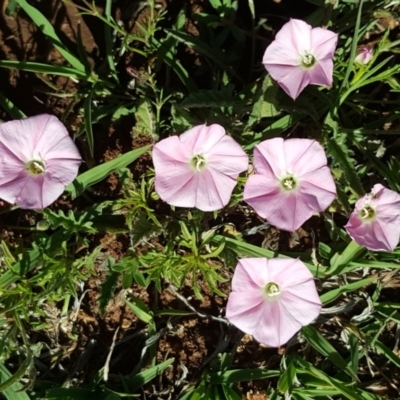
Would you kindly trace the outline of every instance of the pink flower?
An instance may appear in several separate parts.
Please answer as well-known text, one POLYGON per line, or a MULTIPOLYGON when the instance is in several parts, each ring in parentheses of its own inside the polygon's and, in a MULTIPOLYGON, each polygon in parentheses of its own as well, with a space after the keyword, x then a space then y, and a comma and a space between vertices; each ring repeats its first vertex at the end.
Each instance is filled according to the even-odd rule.
POLYGON ((352 239, 360 245, 365 247, 370 250, 379 251, 393 251, 399 242, 400 234, 400 195, 393 191, 384 187, 380 184, 375 184, 370 193, 364 196, 357 201, 354 209, 345 228, 352 239))
POLYGON ((356 57, 355 56, 354 62, 357 64, 363 65, 367 64, 372 60, 373 56, 373 48, 363 47, 356 57))
POLYGON ((171 205, 182 207, 195 207, 204 211, 213 211, 223 208, 229 201, 234 187, 239 174, 248 169, 248 157, 239 145, 230 137, 226 135, 223 127, 216 124, 208 126, 204 125, 196 126, 179 136, 173 136, 163 140, 156 144, 153 149, 153 161, 155 168, 155 190, 163 200, 171 205))
POLYGON ((300 260, 275 258, 269 260, 265 258, 248 258, 240 260, 236 267, 232 281, 232 291, 229 295, 226 311, 226 317, 231 323, 244 332, 253 336, 257 341, 272 347, 278 347, 286 343, 301 327, 309 324, 320 314, 321 304, 313 279, 312 275, 308 269, 300 260))
POLYGON ((301 92, 307 85, 311 84, 327 86, 331 86, 333 77, 333 56, 337 44, 338 36, 336 33, 320 28, 313 28, 302 20, 292 19, 285 24, 277 34, 275 39, 266 50, 263 59, 263 64, 269 73, 289 96, 296 99, 301 92))
POLYGON ((244 200, 262 217, 267 219, 269 223, 283 230, 294 231, 298 228, 317 211, 322 212, 329 206, 335 197, 336 189, 331 173, 327 165, 327 160, 323 148, 316 141, 307 139, 289 139, 285 141, 281 138, 275 138, 262 142, 256 146, 254 152, 254 164, 255 174, 249 177, 244 188, 244 200))
POLYGON ((52 203, 63 193, 65 186, 72 182, 77 175, 79 166, 82 160, 76 147, 63 124, 54 116, 44 114, 20 120, 16 120, 0 124, 0 198, 10 203, 14 203, 24 209, 43 209, 52 203))

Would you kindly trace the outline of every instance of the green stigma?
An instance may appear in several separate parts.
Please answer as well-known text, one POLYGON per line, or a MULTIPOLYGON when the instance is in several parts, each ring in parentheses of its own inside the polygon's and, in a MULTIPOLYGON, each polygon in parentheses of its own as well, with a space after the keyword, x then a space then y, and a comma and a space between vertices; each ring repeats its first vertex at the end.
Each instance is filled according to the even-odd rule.
POLYGON ((276 283, 272 282, 269 283, 264 286, 264 291, 266 295, 270 298, 275 298, 281 294, 280 287, 276 283))
POLYGON ((374 219, 376 214, 376 212, 374 208, 371 205, 367 204, 362 207, 362 208, 359 212, 359 214, 360 218, 366 222, 368 222, 374 219))
POLYGON ((287 192, 291 192, 296 190, 298 183, 295 177, 294 176, 289 174, 280 179, 280 184, 282 189, 287 192))
POLYGON ((194 169, 200 172, 200 171, 204 170, 204 169, 206 166, 207 165, 206 160, 203 154, 194 154, 189 163, 193 168, 194 169))
POLYGON ((316 59, 312 54, 308 53, 306 53, 306 54, 302 56, 301 63, 304 68, 309 68, 313 67, 316 63, 316 59))
POLYGON ((27 162, 25 166, 26 169, 30 174, 35 175, 40 175, 44 173, 45 171, 45 164, 43 161, 39 160, 32 160, 28 162, 27 162))

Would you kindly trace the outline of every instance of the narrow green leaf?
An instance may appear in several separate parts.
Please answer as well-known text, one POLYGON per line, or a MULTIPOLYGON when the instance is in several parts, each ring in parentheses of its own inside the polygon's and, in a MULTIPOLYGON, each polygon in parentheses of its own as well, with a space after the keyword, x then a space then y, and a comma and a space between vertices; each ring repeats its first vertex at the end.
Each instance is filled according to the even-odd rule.
POLYGON ((19 109, 8 99, 1 93, 0 94, 0 104, 8 113, 13 119, 21 119, 26 118, 26 115, 19 109))
MULTIPOLYGON (((2 394, 6 397, 7 400, 29 400, 29 396, 24 392, 18 392, 23 388, 22 384, 18 383, 19 377, 14 380, 13 376, 4 365, 3 363, 0 363, 0 382, 4 382, 4 383, 9 382, 8 386, 2 390, 2 394)), ((2 385, 3 388, 3 383, 2 385)))
POLYGON ((359 340, 356 335, 350 333, 349 337, 350 351, 351 355, 350 357, 351 363, 351 367, 354 374, 357 375, 358 371, 360 357, 359 350, 359 340))
POLYGON ((168 367, 174 362, 174 358, 171 358, 153 367, 141 372, 137 374, 132 378, 124 381, 132 392, 138 389, 146 384, 159 375, 168 367))
POLYGON ((78 80, 84 80, 88 82, 94 82, 95 78, 92 76, 89 77, 83 72, 74 68, 67 67, 61 66, 57 66, 35 62, 27 61, 0 60, 0 67, 5 68, 10 68, 44 74, 50 74, 60 76, 64 76, 74 78, 78 80))
POLYGON ((355 194, 360 197, 364 195, 365 193, 360 179, 355 168, 349 161, 341 146, 337 142, 335 138, 327 137, 327 146, 330 154, 342 170, 351 190, 355 194))
POLYGON ((234 389, 227 385, 223 384, 222 387, 226 400, 242 400, 242 396, 239 395, 234 389))
POLYGON ((367 286, 373 282, 376 281, 376 278, 367 278, 359 281, 344 285, 325 293, 321 296, 321 300, 324 305, 328 304, 329 303, 339 297, 341 294, 353 291, 359 289, 364 286, 367 286))
POLYGON ((328 275, 338 275, 347 267, 350 262, 366 253, 367 250, 362 246, 353 241, 352 240, 341 254, 337 254, 332 258, 331 263, 331 268, 327 272, 328 275))
POLYGON ((53 388, 46 391, 46 394, 43 400, 100 400, 105 398, 97 391, 88 389, 74 388, 53 388))
POLYGON ((350 387, 346 386, 337 380, 330 377, 306 361, 299 358, 297 358, 297 362, 305 369, 309 371, 314 376, 326 382, 336 389, 349 400, 360 400, 360 398, 356 392, 350 387))
POLYGON ((153 316, 146 312, 147 311, 143 308, 143 304, 139 304, 139 299, 134 299, 135 302, 136 300, 136 304, 132 303, 126 299, 125 300, 125 301, 128 306, 135 315, 141 320, 146 323, 149 323, 153 320, 153 316))
POLYGON ((294 359, 291 359, 288 364, 286 369, 281 376, 278 382, 278 388, 280 392, 285 393, 291 394, 296 374, 296 368, 294 363, 294 359))
POLYGON ((343 370, 347 372, 350 376, 357 379, 357 378, 353 371, 349 367, 346 362, 334 347, 330 344, 328 340, 323 337, 314 327, 310 326, 304 326, 301 331, 308 343, 321 354, 334 364, 339 370, 343 370))
POLYGON ((112 0, 106 0, 106 3, 104 11, 104 15, 106 19, 109 23, 104 25, 105 35, 105 47, 106 51, 105 52, 109 70, 114 80, 119 84, 118 74, 116 70, 115 63, 113 55, 113 31, 111 28, 112 18, 111 14, 112 8, 112 0))
POLYGON ((70 192, 73 199, 81 194, 89 187, 99 182, 109 175, 112 172, 118 169, 125 167, 134 161, 151 148, 149 146, 145 146, 138 149, 136 149, 124 154, 117 158, 95 167, 83 173, 76 178, 71 184, 66 187, 66 191, 70 192))
POLYGON ((94 141, 92 125, 92 104, 93 94, 95 90, 95 85, 93 85, 89 93, 86 97, 84 103, 84 124, 86 133, 86 137, 90 153, 93 157, 94 151, 94 141))
POLYGON ((358 6, 358 11, 357 16, 352 43, 350 54, 350 58, 348 61, 347 67, 344 78, 343 78, 340 90, 342 93, 347 85, 350 74, 354 67, 354 60, 356 55, 357 47, 359 36, 360 25, 362 16, 362 10, 363 0, 360 0, 358 6))
POLYGON ((231 370, 222 372, 220 371, 209 375, 209 379, 210 383, 215 384, 229 384, 253 380, 258 380, 268 378, 276 377, 281 375, 281 372, 276 370, 250 369, 239 369, 237 370, 231 370))
MULTIPOLYGON (((120 274, 115 272, 110 272, 107 276, 105 280, 100 287, 100 297, 98 298, 100 314, 103 316, 105 315, 106 308, 109 302, 114 296, 114 289, 119 281, 120 274)), ((108 262, 111 264, 111 261, 108 262)))
POLYGON ((185 97, 183 101, 177 106, 180 108, 197 108, 212 107, 219 108, 225 106, 230 106, 234 105, 236 101, 230 92, 226 90, 199 90, 198 92, 192 93, 185 97))
POLYGON ((53 26, 39 10, 32 6, 25 0, 18 0, 18 3, 20 6, 33 21, 37 26, 49 39, 56 48, 65 59, 78 71, 85 72, 85 68, 81 61, 72 54, 65 46, 60 40, 55 31, 53 26))
POLYGON ((153 311, 154 316, 184 316, 196 314, 193 312, 182 310, 171 309, 167 309, 165 310, 157 310, 153 311))
POLYGON ((391 362, 399 368, 400 368, 400 359, 396 354, 380 341, 376 340, 374 346, 391 362))

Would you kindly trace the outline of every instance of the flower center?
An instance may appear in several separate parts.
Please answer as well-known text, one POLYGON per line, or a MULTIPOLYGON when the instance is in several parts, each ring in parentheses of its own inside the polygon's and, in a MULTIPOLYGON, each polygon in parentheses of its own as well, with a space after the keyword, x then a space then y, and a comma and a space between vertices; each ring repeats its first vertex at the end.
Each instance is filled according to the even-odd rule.
POLYGON ((374 208, 369 204, 367 204, 363 206, 359 212, 359 214, 360 218, 366 222, 368 222, 374 219, 376 214, 376 212, 374 208))
POLYGON ((309 53, 303 54, 301 62, 303 67, 308 68, 310 68, 314 66, 316 62, 316 58, 311 54, 309 53))
POLYGON ((193 155, 189 163, 194 169, 200 172, 200 171, 204 170, 207 164, 206 159, 203 154, 197 154, 193 155))
POLYGON ((287 192, 292 192, 296 190, 298 183, 296 179, 293 175, 289 174, 288 174, 281 178, 280 183, 282 189, 287 192))
POLYGON ((273 299, 278 299, 281 293, 281 291, 279 285, 273 282, 270 282, 266 284, 264 288, 264 291, 267 297, 272 300, 273 299))
POLYGON ((28 161, 25 165, 25 168, 30 174, 35 175, 40 175, 44 173, 45 171, 45 165, 44 161, 40 160, 30 160, 32 161, 28 161))

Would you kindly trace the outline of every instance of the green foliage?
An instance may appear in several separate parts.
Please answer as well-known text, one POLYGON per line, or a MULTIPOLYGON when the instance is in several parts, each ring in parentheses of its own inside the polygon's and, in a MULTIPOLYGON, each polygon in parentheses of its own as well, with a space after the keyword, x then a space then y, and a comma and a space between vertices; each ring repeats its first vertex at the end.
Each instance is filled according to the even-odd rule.
POLYGON ((149 149, 149 145, 141 148, 134 150, 120 156, 120 157, 99 165, 79 175, 71 184, 66 187, 66 191, 70 192, 73 199, 83 193, 87 188, 101 181, 112 172, 118 169, 125 167, 131 163, 143 154, 149 149))

